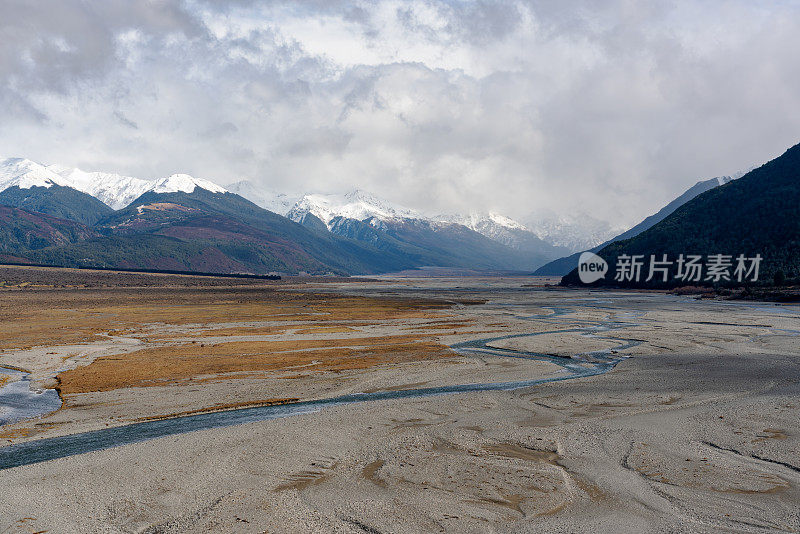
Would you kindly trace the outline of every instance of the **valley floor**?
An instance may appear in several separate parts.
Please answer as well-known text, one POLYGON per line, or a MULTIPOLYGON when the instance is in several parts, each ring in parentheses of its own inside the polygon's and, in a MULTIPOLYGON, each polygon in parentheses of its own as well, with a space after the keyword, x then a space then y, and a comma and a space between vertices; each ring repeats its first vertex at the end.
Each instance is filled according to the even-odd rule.
POLYGON ((103 277, 82 284, 83 273, 21 275, 5 273, 10 289, 0 289, 0 367, 22 368, 37 387, 59 387, 64 407, 45 416, 0 426, 0 449, 41 439, 214 410, 327 398, 348 394, 568 377, 568 369, 595 369, 599 362, 619 362, 610 372, 516 389, 377 400, 330 407, 290 417, 191 432, 0 471, 0 532, 577 532, 795 532, 800 530, 800 312, 799 306, 697 300, 663 294, 542 288, 531 278, 385 278, 369 281, 193 282, 191 277, 143 278, 128 286, 103 277), (464 341, 494 339, 481 350, 465 350, 464 341))

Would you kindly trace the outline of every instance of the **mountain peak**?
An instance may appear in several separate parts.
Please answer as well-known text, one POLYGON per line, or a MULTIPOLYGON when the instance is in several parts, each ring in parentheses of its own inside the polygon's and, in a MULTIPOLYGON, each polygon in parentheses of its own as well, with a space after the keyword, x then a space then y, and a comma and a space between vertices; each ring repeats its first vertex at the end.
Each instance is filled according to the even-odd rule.
POLYGON ((115 210, 123 208, 147 190, 152 182, 147 180, 105 172, 89 172, 76 168, 53 164, 46 166, 48 170, 56 173, 69 182, 77 189, 93 196, 115 210))
POLYGON ((196 178, 190 175, 177 173, 156 181, 148 190, 157 193, 168 193, 177 192, 192 193, 197 186, 213 193, 225 193, 227 190, 216 184, 207 180, 196 178))
POLYGON ((403 218, 422 218, 418 212, 389 202, 361 189, 356 189, 343 195, 306 194, 294 205, 287 215, 291 219, 296 221, 300 219, 307 213, 311 213, 330 227, 331 220, 338 217, 363 221, 370 218, 381 220, 387 220, 403 218))
POLYGON ((490 211, 482 213, 474 212, 467 215, 442 215, 435 218, 437 221, 460 224, 480 233, 485 233, 481 230, 490 227, 521 230, 526 231, 527 229, 524 225, 508 217, 498 213, 490 211))
POLYGON ((18 187, 21 189, 28 189, 32 187, 44 187, 48 188, 54 185, 74 187, 69 181, 42 165, 25 158, 10 158, 0 161, 0 190, 4 190, 11 187, 18 187))
POLYGON ((358 201, 370 203, 375 204, 381 204, 387 202, 381 199, 380 199, 371 193, 361 189, 354 189, 344 195, 344 198, 351 201, 358 201))

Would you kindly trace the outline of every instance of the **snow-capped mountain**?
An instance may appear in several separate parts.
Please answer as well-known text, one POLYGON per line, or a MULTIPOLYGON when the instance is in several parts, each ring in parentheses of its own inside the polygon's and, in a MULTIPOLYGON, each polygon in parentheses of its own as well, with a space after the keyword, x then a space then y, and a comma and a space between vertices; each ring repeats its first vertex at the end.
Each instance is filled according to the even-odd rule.
MULTIPOLYGON (((574 252, 589 250, 627 231, 628 227, 614 225, 581 213, 574 215, 557 215, 553 213, 539 213, 525 221, 528 229, 544 240, 555 245, 565 247, 574 252)), ((752 168, 745 171, 740 171, 730 175, 722 176, 700 182, 705 190, 715 186, 724 185, 743 176, 752 170, 752 168)))
POLYGON ((214 193, 226 193, 226 189, 214 183, 204 179, 196 178, 187 174, 173 174, 168 177, 156 180, 152 182, 150 187, 145 191, 151 191, 155 193, 169 193, 178 192, 191 193, 198 187, 214 193))
MULTIPOLYGON (((460 225, 478 233, 492 240, 518 250, 528 250, 535 249, 540 252, 542 248, 553 248, 533 234, 522 224, 506 216, 494 212, 465 215, 452 214, 428 217, 417 211, 393 203, 361 190, 355 190, 343 195, 306 194, 287 213, 287 217, 297 222, 307 222, 307 216, 311 214, 322 222, 331 231, 342 228, 342 219, 361 221, 379 230, 386 231, 387 223, 408 220, 424 221, 433 227, 448 225, 460 225)), ((555 257, 567 251, 561 250, 548 251, 547 257, 555 257)))
POLYGON ((72 183, 58 174, 50 170, 44 166, 28 159, 20 158, 10 158, 0 161, 0 191, 13 187, 18 187, 21 189, 29 189, 33 187, 43 187, 47 188, 56 185, 71 187, 72 183))
POLYGON ((544 216, 534 217, 525 222, 530 231, 543 240, 554 245, 567 248, 572 252, 587 250, 617 235, 627 228, 621 227, 614 227, 609 223, 584 214, 579 216, 557 216, 553 214, 548 214, 544 216))
POLYGON ((448 265, 458 267, 477 266, 484 268, 513 270, 526 269, 544 262, 494 241, 460 224, 425 217, 417 211, 397 205, 361 190, 356 190, 343 195, 306 194, 287 212, 287 217, 317 232, 329 232, 335 236, 364 243, 379 250, 388 256, 397 256, 422 265, 448 265))
POLYGON ((226 189, 208 180, 193 177, 187 174, 174 174, 165 178, 150 180, 104 172, 88 172, 80 169, 54 164, 46 166, 24 158, 9 158, 0 161, 0 192, 9 188, 29 189, 33 187, 50 187, 54 185, 71 188, 96 198, 114 210, 122 209, 146 192, 164 193, 179 192, 192 193, 197 186, 214 193, 225 193, 226 189))
POLYGON ((0 204, 38 213, 91 225, 112 212, 110 208, 94 197, 82 191, 70 181, 42 165, 24 158, 10 158, 0 161, 0 204))
POLYGON ((77 168, 71 168, 58 165, 48 165, 47 169, 53 171, 72 184, 72 187, 90 194, 115 210, 122 209, 151 188, 153 184, 152 181, 112 173, 98 172, 87 172, 77 168))
POLYGON ((495 213, 464 216, 454 215, 429 217, 415 210, 398 205, 361 190, 356 190, 343 195, 306 194, 287 212, 287 217, 307 227, 323 231, 327 230, 335 235, 366 242, 383 250, 390 250, 427 258, 427 264, 485 262, 487 256, 495 256, 494 264, 507 269, 529 269, 566 254, 566 250, 549 245, 525 229, 523 225, 507 217, 495 213))
MULTIPOLYGON (((392 203, 362 190, 355 190, 345 194, 307 194, 301 197, 261 188, 248 181, 239 181, 230 186, 230 191, 239 194, 266 209, 305 224, 323 224, 331 231, 334 224, 341 227, 343 219, 359 221, 385 232, 387 222, 406 220, 426 221, 432 228, 445 224, 459 224, 495 241, 519 250, 551 243, 575 250, 602 242, 616 232, 609 227, 604 230, 600 221, 590 221, 588 225, 581 226, 562 220, 542 220, 531 228, 500 214, 495 213, 428 217, 415 210, 392 203), (538 243, 532 236, 548 243, 538 243)), ((29 160, 14 158, 0 162, 0 190, 17 185, 22 189, 36 186, 62 185, 89 194, 115 210, 120 210, 145 193, 193 192, 197 186, 217 194, 229 191, 212 182, 185 174, 176 174, 158 180, 149 180, 112 173, 84 171, 80 169, 55 165, 45 166, 29 160)))
POLYGON ((489 238, 502 243, 513 248, 519 248, 521 237, 524 233, 528 233, 527 228, 522 224, 510 218, 500 214, 492 212, 486 213, 474 213, 467 215, 441 215, 434 218, 439 221, 460 224, 477 232, 489 238))
POLYGON ((247 180, 242 180, 226 186, 230 192, 237 194, 249 200, 257 205, 274 213, 285 215, 298 201, 302 195, 289 194, 280 192, 270 189, 258 187, 253 183, 247 180))
POLYGON ((510 248, 527 254, 538 262, 544 262, 561 256, 569 252, 566 248, 554 246, 538 237, 519 222, 498 213, 490 212, 485 214, 474 213, 467 216, 452 215, 448 216, 440 216, 439 219, 463 225, 494 241, 498 242, 510 248))
POLYGON ((392 203, 361 190, 355 190, 343 195, 306 194, 286 213, 287 217, 297 222, 302 221, 307 214, 312 214, 324 223, 330 229, 334 219, 339 217, 361 221, 372 219, 379 221, 385 221, 405 219, 427 219, 418 212, 392 203))
POLYGON ((193 177, 187 174, 174 174, 168 177, 154 180, 148 180, 111 173, 99 172, 87 172, 80 169, 63 167, 58 165, 51 165, 46 168, 57 173, 69 182, 72 187, 85 192, 97 198, 115 210, 124 208, 144 193, 151 191, 157 193, 183 192, 191 194, 197 186, 212 192, 226 192, 224 188, 210 181, 193 177))

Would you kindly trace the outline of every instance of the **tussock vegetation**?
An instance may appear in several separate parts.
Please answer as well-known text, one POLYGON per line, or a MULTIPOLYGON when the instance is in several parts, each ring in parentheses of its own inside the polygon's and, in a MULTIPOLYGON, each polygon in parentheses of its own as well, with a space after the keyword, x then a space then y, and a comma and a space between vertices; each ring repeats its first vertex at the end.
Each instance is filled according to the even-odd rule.
POLYGON ((297 370, 301 369, 306 372, 325 371, 339 371, 368 368, 379 364, 398 363, 447 357, 453 355, 449 348, 434 342, 421 340, 418 336, 390 336, 377 338, 371 337, 341 340, 252 342, 233 342, 202 346, 193 344, 144 350, 124 355, 98 358, 92 364, 59 374, 60 392, 65 395, 95 391, 104 391, 128 387, 160 386, 192 379, 196 377, 217 376, 243 372, 297 370))
MULTIPOLYGON (((109 336, 133 337, 145 343, 140 351, 101 357, 86 365, 58 374, 59 388, 63 395, 128 388, 202 382, 226 378, 258 378, 277 373, 281 376, 362 369, 373 366, 454 356, 450 349, 434 341, 435 330, 388 336, 377 336, 360 333, 359 328, 374 325, 401 325, 408 320, 422 320, 429 324, 446 324, 451 328, 462 323, 450 322, 439 312, 451 306, 443 301, 365 298, 294 292, 268 281, 242 285, 197 287, 192 277, 153 275, 150 283, 161 282, 163 286, 5 290, 0 301, 0 349, 18 349, 111 340, 109 336), (243 340, 236 336, 282 336, 281 340, 243 340), (209 337, 231 339, 223 341, 208 342, 209 337)), ((71 281, 75 273, 63 271, 71 281)), ((34 268, 29 273, 40 276, 34 268)))

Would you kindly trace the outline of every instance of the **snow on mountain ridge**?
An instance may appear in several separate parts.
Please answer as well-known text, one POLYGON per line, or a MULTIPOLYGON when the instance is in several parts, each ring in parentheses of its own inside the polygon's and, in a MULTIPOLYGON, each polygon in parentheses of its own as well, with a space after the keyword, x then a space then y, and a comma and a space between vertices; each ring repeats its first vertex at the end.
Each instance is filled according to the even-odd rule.
POLYGON ((524 225, 510 218, 495 212, 475 213, 468 215, 441 215, 428 217, 415 210, 403 207, 377 197, 365 191, 357 189, 342 195, 305 194, 285 215, 296 222, 303 222, 306 215, 312 214, 323 222, 330 231, 339 222, 338 218, 353 219, 362 221, 379 230, 385 229, 387 222, 402 220, 413 220, 424 221, 432 227, 463 226, 493 240, 514 248, 520 247, 530 239, 526 237, 528 230, 524 225))
POLYGON ((165 178, 149 180, 105 172, 88 172, 80 169, 54 164, 46 166, 24 158, 10 158, 0 161, 0 191, 16 186, 25 189, 33 187, 50 187, 54 185, 69 187, 88 194, 98 199, 115 210, 122 209, 146 192, 165 193, 180 192, 191 193, 198 187, 216 193, 225 193, 226 189, 208 180, 193 177, 187 174, 174 174, 165 178))
POLYGON ((440 221, 445 221, 456 224, 460 224, 488 238, 513 248, 519 248, 534 235, 525 225, 506 216, 493 212, 486 213, 472 213, 468 215, 441 215, 435 218, 440 221))
POLYGON ((169 193, 178 192, 191 193, 198 187, 205 189, 213 193, 226 193, 226 189, 214 183, 204 179, 196 178, 190 175, 178 173, 155 181, 147 191, 151 191, 157 193, 169 193))
POLYGON ((367 219, 389 220, 396 219, 423 219, 422 215, 415 211, 378 198, 364 191, 356 189, 343 195, 327 194, 305 194, 285 215, 296 222, 300 222, 305 214, 310 213, 317 217, 330 228, 332 219, 340 217, 363 221, 367 219))
POLYGON ((16 186, 22 189, 28 189, 32 187, 44 187, 48 188, 54 185, 74 187, 70 181, 66 179, 42 165, 24 158, 9 158, 4 160, 0 161, 0 191, 16 186))
POLYGON ((460 224, 480 233, 479 228, 496 227, 510 229, 527 230, 526 226, 506 216, 491 211, 487 213, 471 213, 468 215, 442 215, 435 217, 436 220, 460 224))
POLYGON ((152 186, 152 181, 112 173, 98 172, 88 172, 75 168, 70 168, 57 165, 50 165, 46 168, 57 173, 72 183, 73 187, 97 198, 115 210, 124 208, 146 191, 152 186))
MULTIPOLYGON (((565 221, 551 222, 533 229, 496 212, 430 217, 424 216, 420 212, 389 202, 363 190, 357 189, 341 195, 307 194, 298 199, 294 196, 263 190, 246 181, 233 184, 232 189, 265 208, 299 222, 309 213, 319 218, 330 229, 336 217, 364 221, 379 230, 386 222, 407 219, 422 220, 434 225, 456 224, 465 226, 489 238, 514 247, 526 238, 521 234, 530 231, 543 240, 559 245, 574 247, 605 240, 607 236, 601 231, 594 235, 598 228, 578 228, 565 221)), ((14 186, 28 188, 36 186, 49 187, 54 184, 71 187, 97 198, 115 210, 122 209, 146 192, 164 193, 179 192, 192 193, 198 187, 217 193, 228 192, 225 188, 207 180, 195 178, 186 174, 176 174, 156 180, 148 180, 111 173, 93 172, 57 165, 44 166, 24 158, 12 158, 0 161, 0 190, 14 186)))

